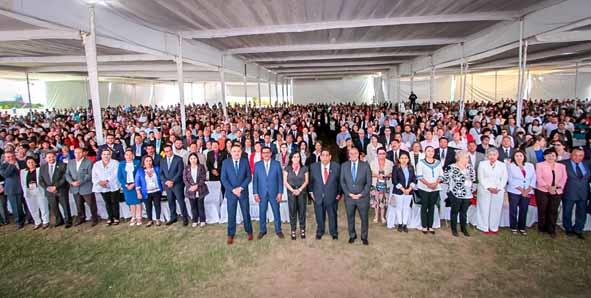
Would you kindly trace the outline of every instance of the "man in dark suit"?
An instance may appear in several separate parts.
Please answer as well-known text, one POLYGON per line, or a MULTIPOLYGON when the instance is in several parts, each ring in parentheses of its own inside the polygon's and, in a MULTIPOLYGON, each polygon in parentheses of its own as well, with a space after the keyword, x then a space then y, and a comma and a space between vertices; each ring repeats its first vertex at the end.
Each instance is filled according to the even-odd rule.
POLYGON ((7 198, 12 208, 12 211, 15 217, 17 229, 21 229, 24 227, 25 219, 25 215, 23 205, 24 198, 19 176, 19 170, 14 152, 12 151, 6 151, 4 154, 4 162, 0 164, 0 174, 4 179, 4 194, 7 198))
POLYGON ((160 154, 157 154, 153 143, 150 143, 145 146, 146 154, 146 155, 151 157, 153 161, 153 166, 160 166, 161 158, 160 154))
POLYGON ((236 231, 236 220, 237 206, 239 203, 243 217, 245 230, 248 235, 248 241, 253 239, 253 232, 250 214, 248 186, 251 180, 251 173, 249 164, 247 159, 241 158, 242 152, 240 145, 234 144, 231 149, 231 157, 224 160, 221 169, 221 183, 226 190, 224 195, 227 200, 228 226, 227 231, 228 235, 227 242, 228 246, 233 244, 236 231))
POLYGON ((395 163, 393 164, 398 164, 400 155, 404 153, 409 154, 407 150, 400 149, 400 141, 397 139, 393 139, 390 144, 391 150, 387 152, 386 158, 393 162, 395 163))
POLYGON ((184 166, 182 158, 174 154, 170 144, 166 144, 164 147, 165 157, 161 162, 160 169, 161 181, 166 192, 170 211, 170 219, 165 225, 171 225, 177 222, 176 202, 178 202, 181 209, 181 214, 184 226, 188 226, 188 214, 184 197, 184 184, 182 176, 184 168, 184 166))
POLYGON ((141 158, 146 154, 145 147, 144 143, 142 139, 142 136, 138 134, 137 133, 134 137, 134 143, 131 147, 132 151, 134 154, 134 159, 141 162, 141 158))
POLYGON ((476 151, 477 151, 483 154, 486 154, 486 152, 490 147, 494 148, 494 146, 492 145, 490 145, 490 137, 487 135, 482 135, 481 138, 481 144, 478 145, 476 151))
POLYGON ((308 189, 310 196, 314 201, 315 216, 317 224, 316 239, 319 241, 325 232, 325 221, 328 214, 329 232, 334 240, 338 240, 337 215, 337 208, 340 197, 340 167, 338 163, 331 161, 331 153, 326 149, 322 149, 320 157, 320 162, 313 163, 310 168, 310 179, 308 189))
POLYGON ((359 150, 354 146, 349 152, 349 160, 341 165, 340 183, 344 195, 347 212, 348 227, 349 233, 349 243, 354 243, 357 237, 355 229, 355 214, 358 209, 361 219, 361 240, 364 245, 368 245, 368 232, 370 199, 369 197, 372 180, 372 175, 370 167, 366 162, 359 160, 359 150))
POLYGON ((498 160, 503 162, 507 160, 510 160, 513 155, 514 151, 514 150, 511 146, 511 138, 508 136, 504 136, 506 137, 503 137, 501 142, 501 146, 497 148, 499 155, 498 160))
POLYGON ((50 216, 55 217, 55 227, 59 226, 65 223, 65 229, 70 228, 72 224, 68 192, 68 186, 65 175, 66 175, 66 165, 62 163, 57 163, 55 152, 51 151, 46 154, 46 161, 48 162, 40 166, 39 184, 45 191, 46 198, 48 199, 50 210, 50 216), (59 205, 63 206, 64 216, 63 218, 60 212, 59 205))
POLYGON ((366 154, 367 146, 370 142, 370 140, 368 136, 366 135, 364 130, 363 129, 359 129, 357 134, 357 138, 355 138, 355 145, 359 150, 361 152, 366 154))
POLYGON ((211 150, 207 153, 206 164, 207 168, 209 172, 209 181, 220 181, 220 171, 223 159, 222 155, 218 148, 218 142, 211 142, 211 150))
POLYGON ((321 158, 322 148, 322 143, 319 141, 317 141, 314 146, 315 147, 314 150, 306 160, 306 165, 309 166, 315 163, 320 162, 321 158))
POLYGON ((383 134, 380 134, 379 141, 382 145, 383 146, 386 148, 390 145, 390 142, 394 139, 391 133, 391 129, 388 125, 387 127, 382 127, 383 129, 383 134))
POLYGON ((443 165, 443 170, 446 171, 450 168, 448 167, 455 162, 455 151, 453 148, 449 148, 448 146, 448 142, 447 138, 443 137, 442 136, 439 140, 439 148, 435 149, 435 157, 436 159, 441 161, 443 165))
POLYGON ((591 175, 591 168, 588 162, 584 160, 584 150, 580 148, 576 148, 572 150, 571 159, 560 161, 565 165, 568 178, 564 189, 564 193, 562 202, 563 210, 563 218, 562 222, 567 235, 572 236, 576 235, 579 239, 584 239, 583 230, 587 216, 586 212, 589 193, 589 182, 591 175), (572 224, 572 211, 576 205, 575 216, 575 225, 572 224))
POLYGON ((267 208, 270 203, 274 218, 275 233, 280 239, 284 238, 281 228, 280 201, 281 203, 283 192, 283 175, 280 162, 276 160, 271 160, 271 149, 265 146, 262 150, 263 160, 256 163, 254 167, 253 186, 253 194, 256 202, 259 203, 260 232, 257 239, 261 239, 267 234, 267 208))
POLYGON ((97 161, 101 161, 102 151, 107 148, 111 149, 112 155, 112 159, 119 161, 123 161, 124 159, 124 152, 123 148, 121 144, 116 144, 115 141, 115 136, 111 134, 108 134, 106 138, 106 143, 102 145, 99 146, 97 152, 97 161))

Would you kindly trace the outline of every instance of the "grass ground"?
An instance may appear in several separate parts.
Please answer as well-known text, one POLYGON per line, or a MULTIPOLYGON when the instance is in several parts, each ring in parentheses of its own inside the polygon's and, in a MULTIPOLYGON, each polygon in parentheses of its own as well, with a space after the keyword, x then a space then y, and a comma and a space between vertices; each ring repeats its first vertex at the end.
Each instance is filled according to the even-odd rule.
MULTIPOLYGON (((86 225, 66 230, 60 228, 41 231, 26 230, 15 232, 14 226, 0 227, 0 297, 11 297, 231 297, 474 297, 478 296, 495 297, 589 297, 591 293, 591 240, 583 241, 562 236, 554 240, 532 231, 528 237, 516 237, 504 230, 497 236, 481 236, 473 229, 471 238, 453 238, 446 228, 432 236, 413 231, 407 234, 395 232, 377 224, 370 224, 370 247, 347 243, 344 209, 340 208, 340 240, 334 241, 327 236, 320 241, 313 239, 315 226, 313 215, 309 214, 308 239, 293 241, 269 236, 262 240, 247 242, 244 234, 239 234, 235 245, 228 247, 225 243, 226 225, 211 225, 204 229, 183 227, 177 224, 171 227, 131 227, 124 225, 113 227, 98 226, 93 229, 86 225)), ((288 225, 283 225, 284 232, 289 230, 288 225)))

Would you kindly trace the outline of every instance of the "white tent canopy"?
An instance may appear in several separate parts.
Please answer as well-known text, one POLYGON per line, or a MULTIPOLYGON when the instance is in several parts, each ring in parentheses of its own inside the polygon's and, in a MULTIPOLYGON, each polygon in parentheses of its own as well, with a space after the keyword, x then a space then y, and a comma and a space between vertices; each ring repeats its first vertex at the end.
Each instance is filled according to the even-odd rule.
POLYGON ((565 96, 589 96, 587 67, 591 61, 591 11, 587 0, 403 0, 325 1, 241 0, 216 1, 150 0, 0 0, 0 70, 11 75, 29 73, 33 81, 40 74, 59 77, 65 75, 79 76, 76 83, 49 82, 45 89, 72 88, 45 96, 49 106, 69 106, 85 102, 94 83, 87 86, 87 77, 95 68, 89 62, 89 49, 96 49, 96 68, 100 83, 96 82, 101 105, 119 103, 112 98, 126 102, 168 103, 175 97, 192 102, 223 102, 227 99, 245 97, 251 102, 256 98, 266 98, 267 102, 282 102, 282 90, 289 89, 287 101, 304 103, 313 100, 370 102, 405 98, 412 87, 421 99, 448 99, 460 97, 460 64, 467 65, 465 100, 491 100, 507 97, 514 98, 529 86, 528 95, 549 96, 558 87, 565 96), (495 89, 491 87, 491 72, 517 68, 524 70, 510 75, 496 75, 495 89), (542 72, 526 74, 520 59, 527 40, 527 68, 542 72), (184 82, 184 96, 169 90, 181 77, 184 82), (539 75, 559 68, 572 75, 539 75), (96 47, 85 46, 83 40, 95 35, 96 47), (240 84, 225 86, 227 82, 239 83, 245 80, 247 88, 240 84), (146 88, 167 91, 142 91, 146 88), (566 89, 560 84, 575 85, 566 89))

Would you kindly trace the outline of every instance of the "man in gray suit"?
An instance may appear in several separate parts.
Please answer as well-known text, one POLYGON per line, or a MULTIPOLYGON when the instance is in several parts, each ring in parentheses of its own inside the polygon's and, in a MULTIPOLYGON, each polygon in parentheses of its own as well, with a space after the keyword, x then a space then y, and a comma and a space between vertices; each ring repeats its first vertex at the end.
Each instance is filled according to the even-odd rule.
POLYGON ((40 178, 39 185, 45 190, 45 194, 48 200, 50 208, 50 216, 55 216, 55 227, 65 224, 66 229, 71 227, 71 215, 69 203, 68 189, 68 185, 65 179, 66 167, 63 163, 57 163, 55 152, 49 151, 46 155, 46 163, 40 167, 40 178), (64 217, 62 217, 59 208, 61 204, 64 211, 64 217))
POLYGON ((477 151, 477 146, 475 142, 476 141, 472 141, 468 143, 467 147, 469 155, 469 162, 473 167, 476 172, 480 163, 480 162, 486 159, 486 156, 482 153, 477 151))
POLYGON ((314 208, 317 225, 316 239, 320 240, 325 232, 325 221, 328 214, 329 232, 334 241, 338 239, 337 216, 337 212, 338 200, 340 200, 340 189, 339 185, 340 179, 340 168, 339 164, 335 162, 331 162, 331 155, 327 149, 323 149, 320 154, 320 162, 313 163, 310 167, 310 179, 308 189, 310 196, 314 202, 314 208))
POLYGON ((96 200, 92 191, 92 169, 93 165, 91 161, 87 159, 85 150, 81 148, 77 148, 74 150, 75 160, 68 163, 65 178, 70 186, 70 193, 74 196, 78 212, 78 216, 75 225, 79 225, 85 222, 86 216, 84 203, 86 202, 90 208, 92 225, 93 226, 98 225, 98 218, 96 200))
POLYGON ((372 179, 372 175, 370 167, 366 162, 359 160, 359 152, 356 147, 352 147, 349 151, 349 160, 341 165, 341 174, 340 178, 341 186, 345 199, 345 203, 347 211, 347 215, 349 235, 349 243, 354 243, 357 237, 355 229, 355 216, 356 210, 359 210, 361 221, 361 240, 364 245, 368 245, 368 224, 370 201, 369 195, 372 179))

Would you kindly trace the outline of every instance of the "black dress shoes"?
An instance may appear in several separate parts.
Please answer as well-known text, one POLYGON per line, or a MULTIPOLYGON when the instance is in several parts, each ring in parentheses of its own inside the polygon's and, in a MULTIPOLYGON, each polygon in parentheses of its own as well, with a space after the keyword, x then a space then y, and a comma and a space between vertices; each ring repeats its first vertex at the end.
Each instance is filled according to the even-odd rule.
POLYGON ((338 240, 338 236, 332 236, 333 241, 334 240, 338 240))
POLYGON ((322 239, 322 235, 316 235, 315 239, 317 240, 321 240, 322 239))
POLYGON ((402 225, 398 225, 397 230, 398 232, 402 232, 403 230, 403 226, 402 225))
POLYGON ((466 230, 462 231, 462 232, 465 237, 470 237, 470 235, 467 230, 466 230))
POLYGON ((348 242, 351 244, 353 244, 355 242, 356 238, 357 237, 352 237, 354 238, 349 238, 348 242))
POLYGON ((368 244, 369 246, 369 243, 367 239, 362 239, 362 244, 367 246, 368 244))
POLYGON ((72 224, 70 223, 66 223, 65 225, 65 229, 68 229, 72 227, 72 224))
POLYGON ((408 233, 408 230, 407 225, 403 225, 402 229, 404 231, 402 232, 408 233))
POLYGON ((585 238, 583 234, 584 233, 575 233, 578 239, 585 240, 585 238))
POLYGON ((279 239, 284 239, 284 234, 281 232, 277 233, 276 234, 279 239))
POLYGON ((257 237, 257 240, 261 240, 266 234, 267 233, 259 233, 257 237))
POLYGON ((189 222, 187 218, 183 218, 183 226, 188 226, 189 222))
POLYGON ((452 230, 452 234, 454 237, 458 237, 459 235, 457 231, 456 230, 452 230))
POLYGON ((170 220, 167 222, 166 223, 167 226, 169 226, 177 222, 177 219, 173 219, 175 220, 170 220))

